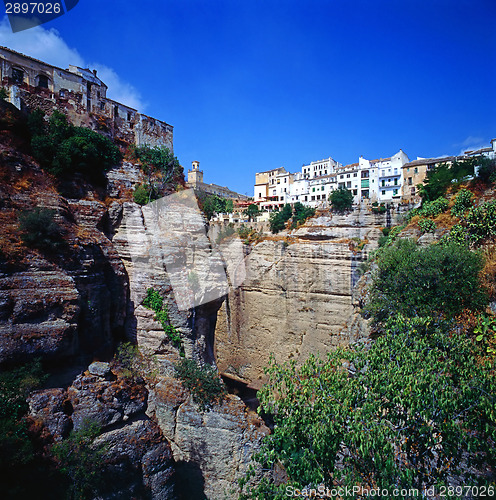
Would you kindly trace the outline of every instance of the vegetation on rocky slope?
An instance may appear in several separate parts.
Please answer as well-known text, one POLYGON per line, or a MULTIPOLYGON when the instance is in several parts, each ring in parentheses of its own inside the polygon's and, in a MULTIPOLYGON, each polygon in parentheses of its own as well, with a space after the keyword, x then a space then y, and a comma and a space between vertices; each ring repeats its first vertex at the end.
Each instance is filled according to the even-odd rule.
POLYGON ((290 492, 322 488, 337 491, 339 487, 348 486, 350 495, 341 489, 340 498, 356 498, 351 489, 358 484, 363 493, 377 488, 387 490, 416 488, 421 492, 430 487, 447 497, 462 498, 464 493, 454 487, 458 484, 477 486, 489 496, 494 495, 496 458, 496 392, 495 375, 496 319, 487 304, 495 299, 495 267, 492 185, 486 185, 482 191, 476 182, 455 194, 458 186, 450 186, 449 198, 434 198, 408 217, 404 225, 384 232, 381 249, 373 255, 372 280, 366 313, 371 315, 375 324, 375 340, 330 353, 326 358, 311 357, 300 367, 294 362, 276 363, 273 359, 265 371, 269 381, 259 393, 262 411, 271 415, 276 426, 254 458, 256 465, 241 486, 241 498, 282 499, 290 492), (423 234, 421 220, 430 221, 436 243, 421 247, 411 240, 398 239, 403 230, 423 234), (257 477, 260 465, 265 473, 257 477), (484 197, 474 196, 471 189, 484 197))

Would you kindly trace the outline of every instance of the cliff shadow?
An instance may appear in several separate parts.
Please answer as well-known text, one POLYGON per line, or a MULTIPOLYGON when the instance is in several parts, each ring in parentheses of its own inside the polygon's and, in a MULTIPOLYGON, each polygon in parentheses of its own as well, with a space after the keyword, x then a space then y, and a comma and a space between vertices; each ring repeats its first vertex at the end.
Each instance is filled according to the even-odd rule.
POLYGON ((175 492, 177 500, 208 500, 204 492, 205 483, 203 475, 199 465, 193 462, 181 461, 176 462, 175 473, 175 492))

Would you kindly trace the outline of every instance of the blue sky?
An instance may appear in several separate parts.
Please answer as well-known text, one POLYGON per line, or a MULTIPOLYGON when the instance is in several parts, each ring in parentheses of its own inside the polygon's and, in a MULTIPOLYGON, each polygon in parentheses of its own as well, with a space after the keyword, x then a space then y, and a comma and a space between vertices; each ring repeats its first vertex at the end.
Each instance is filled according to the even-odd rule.
POLYGON ((100 77, 110 86, 109 95, 173 125, 175 153, 186 170, 198 159, 206 180, 252 195, 255 172, 284 166, 291 171, 299 170, 302 164, 331 156, 342 163, 356 162, 360 155, 370 159, 390 156, 402 148, 411 158, 456 154, 467 148, 487 145, 496 135, 496 8, 495 0, 263 0, 175 0, 109 1, 83 0, 67 14, 40 27, 12 34, 5 18, 0 25, 0 44, 67 68, 69 62, 98 68, 100 77))

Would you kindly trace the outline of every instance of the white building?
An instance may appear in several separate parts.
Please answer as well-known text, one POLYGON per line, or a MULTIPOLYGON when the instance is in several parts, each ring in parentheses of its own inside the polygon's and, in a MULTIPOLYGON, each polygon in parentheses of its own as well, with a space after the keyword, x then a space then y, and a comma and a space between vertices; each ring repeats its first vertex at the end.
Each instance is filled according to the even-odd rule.
POLYGON ((294 174, 288 173, 284 167, 256 174, 255 193, 255 200, 262 210, 278 210, 286 203, 293 203, 300 202, 306 206, 327 208, 329 196, 334 189, 345 188, 352 192, 355 204, 366 201, 390 202, 400 200, 402 192, 403 176, 402 166, 409 161, 408 156, 401 150, 392 157, 374 160, 368 160, 361 157, 358 162, 344 166, 331 158, 313 162, 308 165, 303 165, 301 172, 294 174))
POLYGON ((289 197, 290 187, 293 182, 294 175, 288 172, 283 166, 279 168, 259 173, 256 173, 256 180, 254 194, 254 201, 259 205, 260 209, 269 211, 278 210, 286 203, 286 198, 289 197))
POLYGON ((319 161, 312 162, 308 165, 302 165, 302 174, 305 178, 310 179, 327 175, 334 173, 335 169, 342 165, 330 157, 319 161))

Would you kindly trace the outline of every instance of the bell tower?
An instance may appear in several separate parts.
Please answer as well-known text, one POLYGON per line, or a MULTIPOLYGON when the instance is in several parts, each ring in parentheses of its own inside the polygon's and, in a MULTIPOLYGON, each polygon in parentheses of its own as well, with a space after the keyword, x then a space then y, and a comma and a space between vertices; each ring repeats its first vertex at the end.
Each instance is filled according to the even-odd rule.
POLYGON ((203 183, 203 171, 199 170, 199 166, 200 162, 198 161, 193 161, 192 164, 192 169, 188 171, 188 179, 187 181, 189 185, 196 186, 199 184, 203 183))

